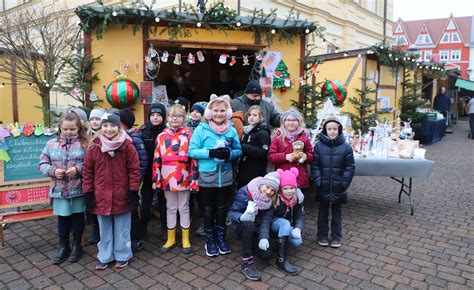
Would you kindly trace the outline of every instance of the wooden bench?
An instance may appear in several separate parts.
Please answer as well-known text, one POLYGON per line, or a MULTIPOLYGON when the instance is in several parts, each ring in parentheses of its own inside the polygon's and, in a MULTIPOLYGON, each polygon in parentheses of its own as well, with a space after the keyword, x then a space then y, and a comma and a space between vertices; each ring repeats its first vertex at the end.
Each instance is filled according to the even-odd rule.
POLYGON ((49 185, 43 183, 41 184, 27 185, 11 187, 0 187, 0 211, 8 211, 4 213, 0 213, 0 243, 3 248, 5 240, 4 237, 4 226, 11 223, 47 218, 53 216, 53 211, 51 207, 27 211, 21 211, 21 207, 46 204, 49 205, 48 190, 49 192, 49 185))

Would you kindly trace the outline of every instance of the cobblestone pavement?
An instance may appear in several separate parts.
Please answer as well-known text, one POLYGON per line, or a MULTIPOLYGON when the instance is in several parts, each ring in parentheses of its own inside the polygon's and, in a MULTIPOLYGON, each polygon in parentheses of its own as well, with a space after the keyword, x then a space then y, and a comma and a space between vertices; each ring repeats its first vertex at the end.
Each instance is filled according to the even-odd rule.
POLYGON ((205 257, 203 247, 204 239, 192 238, 194 253, 188 256, 181 254, 178 247, 166 255, 159 254, 158 249, 162 242, 157 219, 145 243, 146 250, 136 254, 128 268, 120 271, 110 268, 102 272, 94 271, 96 246, 86 246, 84 257, 77 263, 64 262, 61 266, 52 266, 51 261, 57 245, 56 226, 54 218, 11 225, 6 231, 6 247, 0 249, 0 288, 57 288, 62 287, 72 289, 87 287, 116 288, 220 288, 285 288, 289 289, 308 288, 400 288, 429 288, 474 289, 474 169, 474 141, 467 139, 468 122, 460 122, 454 129, 454 134, 447 135, 441 142, 428 147, 427 158, 437 161, 431 178, 414 181, 414 194, 415 214, 410 217, 407 197, 398 204, 398 185, 388 178, 356 177, 349 190, 349 201, 343 208, 343 245, 340 249, 320 248, 315 241, 317 206, 311 195, 306 198, 306 227, 304 233, 304 244, 297 250, 292 250, 290 260, 302 269, 298 276, 287 276, 275 268, 273 260, 266 262, 257 259, 258 266, 263 270, 262 282, 248 282, 240 272, 239 253, 241 249, 233 234, 229 235, 233 251, 231 255, 214 258, 205 257))

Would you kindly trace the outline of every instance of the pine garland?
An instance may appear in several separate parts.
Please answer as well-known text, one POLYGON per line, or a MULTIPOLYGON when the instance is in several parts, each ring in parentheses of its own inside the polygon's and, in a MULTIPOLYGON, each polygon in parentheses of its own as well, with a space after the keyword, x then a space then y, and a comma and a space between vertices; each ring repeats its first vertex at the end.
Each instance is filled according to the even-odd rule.
POLYGON ((193 30, 197 35, 197 28, 203 28, 208 30, 215 29, 223 31, 230 30, 236 30, 253 31, 255 39, 257 43, 265 41, 268 45, 272 43, 277 34, 279 41, 285 40, 291 43, 296 36, 303 35, 323 37, 324 28, 317 23, 299 19, 300 14, 292 8, 285 20, 277 18, 276 9, 272 9, 269 14, 255 8, 252 16, 238 16, 236 11, 225 6, 223 2, 218 2, 209 7, 204 14, 200 13, 195 6, 183 4, 183 12, 178 12, 177 9, 154 11, 152 7, 138 0, 126 5, 122 4, 118 6, 105 6, 101 0, 97 0, 99 6, 83 5, 77 7, 75 11, 81 21, 81 25, 84 32, 88 33, 95 29, 96 38, 100 39, 107 28, 112 25, 124 27, 132 23, 134 34, 145 25, 149 27, 152 33, 156 33, 159 28, 164 28, 160 33, 168 32, 172 40, 181 37, 188 38, 193 35, 193 30))

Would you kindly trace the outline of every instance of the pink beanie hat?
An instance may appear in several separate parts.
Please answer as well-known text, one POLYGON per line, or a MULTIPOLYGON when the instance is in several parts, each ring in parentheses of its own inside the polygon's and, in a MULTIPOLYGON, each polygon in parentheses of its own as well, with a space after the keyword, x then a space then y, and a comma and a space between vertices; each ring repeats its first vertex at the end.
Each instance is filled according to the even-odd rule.
POLYGON ((298 169, 294 167, 293 167, 288 170, 286 170, 278 169, 277 172, 279 173, 280 177, 280 187, 288 186, 292 186, 297 187, 297 177, 299 173, 298 169))

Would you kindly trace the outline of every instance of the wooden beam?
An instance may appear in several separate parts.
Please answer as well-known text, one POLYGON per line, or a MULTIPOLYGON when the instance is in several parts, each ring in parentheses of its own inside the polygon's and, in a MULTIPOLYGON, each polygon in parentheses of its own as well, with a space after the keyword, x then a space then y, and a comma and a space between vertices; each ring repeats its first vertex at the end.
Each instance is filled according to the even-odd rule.
POLYGON ((257 51, 261 49, 266 47, 266 45, 258 44, 242 44, 238 43, 216 42, 189 41, 163 40, 146 38, 146 42, 151 42, 159 46, 164 46, 180 48, 186 48, 205 49, 228 50, 250 50, 257 51))

